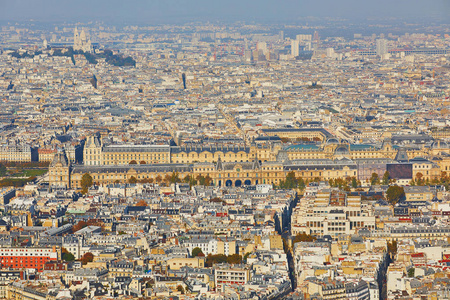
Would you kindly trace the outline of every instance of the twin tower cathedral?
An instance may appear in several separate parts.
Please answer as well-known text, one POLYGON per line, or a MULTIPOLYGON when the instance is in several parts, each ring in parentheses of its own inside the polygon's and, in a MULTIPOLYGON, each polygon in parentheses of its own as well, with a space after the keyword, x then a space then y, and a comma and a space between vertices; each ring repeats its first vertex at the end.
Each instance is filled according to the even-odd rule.
POLYGON ((87 38, 86 34, 83 28, 80 33, 78 33, 78 29, 76 28, 75 27, 74 34, 74 41, 73 50, 78 51, 88 52, 92 52, 92 47, 91 40, 87 38))

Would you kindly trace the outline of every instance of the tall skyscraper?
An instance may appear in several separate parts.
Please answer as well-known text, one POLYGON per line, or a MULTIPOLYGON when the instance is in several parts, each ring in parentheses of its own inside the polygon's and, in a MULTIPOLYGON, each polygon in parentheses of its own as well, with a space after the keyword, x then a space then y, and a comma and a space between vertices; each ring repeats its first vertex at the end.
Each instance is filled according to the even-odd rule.
POLYGON ((291 40, 291 54, 294 58, 295 57, 299 56, 300 47, 300 43, 299 40, 291 40))
POLYGON ((315 42, 319 42, 320 39, 319 34, 316 30, 314 33, 313 39, 315 42))
POLYGON ((327 57, 330 58, 334 58, 335 56, 335 52, 333 48, 327 48, 326 51, 327 57))
POLYGON ((267 44, 266 42, 258 42, 257 45, 257 50, 259 51, 263 51, 261 52, 265 55, 267 52, 268 51, 267 44))
POLYGON ((306 42, 304 48, 305 51, 311 51, 312 49, 312 47, 311 42, 306 42))
POLYGON ((247 62, 252 62, 253 60, 253 56, 252 51, 247 49, 247 50, 244 51, 244 60, 247 62))
POLYGON ((376 52, 377 56, 383 57, 382 56, 388 53, 387 44, 387 40, 385 39, 377 39, 376 42, 376 52))

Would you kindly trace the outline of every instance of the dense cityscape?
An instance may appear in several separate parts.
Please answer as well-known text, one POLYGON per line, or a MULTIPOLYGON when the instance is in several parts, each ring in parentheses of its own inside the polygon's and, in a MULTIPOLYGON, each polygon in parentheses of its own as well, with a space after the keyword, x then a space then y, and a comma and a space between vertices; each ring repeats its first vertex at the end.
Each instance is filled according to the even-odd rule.
POLYGON ((348 24, 341 20, 312 20, 292 23, 222 22, 189 22, 182 24, 123 25, 100 22, 0 22, 0 299, 197 299, 201 300, 344 299, 450 299, 450 25, 399 22, 348 24))

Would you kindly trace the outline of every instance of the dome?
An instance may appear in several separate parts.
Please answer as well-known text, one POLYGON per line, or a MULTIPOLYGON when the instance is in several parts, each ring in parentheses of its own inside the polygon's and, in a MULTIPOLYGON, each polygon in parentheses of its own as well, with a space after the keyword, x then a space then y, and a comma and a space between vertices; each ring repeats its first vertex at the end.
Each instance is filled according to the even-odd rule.
POLYGON ((349 152, 348 147, 341 145, 342 146, 338 146, 335 151, 335 155, 336 154, 340 155, 349 154, 349 152))
POLYGON ((431 145, 431 149, 436 149, 449 148, 448 142, 447 144, 445 141, 436 140, 438 141, 434 141, 431 145))
POLYGON ((339 143, 338 139, 334 138, 331 138, 327 140, 326 144, 330 145, 331 144, 339 144, 339 143))
POLYGON ((413 161, 418 162, 427 162, 428 160, 423 157, 419 156, 415 157, 411 160, 413 161))
POLYGON ((86 34, 84 30, 83 28, 80 34, 80 38, 82 41, 86 41, 86 34))

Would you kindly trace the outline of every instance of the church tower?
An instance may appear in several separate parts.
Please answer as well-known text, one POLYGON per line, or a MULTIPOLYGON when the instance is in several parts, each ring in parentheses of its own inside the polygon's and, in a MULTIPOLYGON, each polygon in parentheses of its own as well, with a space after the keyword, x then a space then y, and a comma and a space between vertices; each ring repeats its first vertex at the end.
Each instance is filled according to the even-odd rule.
POLYGON ((50 187, 55 188, 70 188, 70 164, 67 158, 66 154, 64 150, 58 150, 54 157, 54 158, 49 167, 49 181, 50 187))
POLYGON ((80 50, 81 48, 81 42, 80 35, 79 35, 77 27, 75 27, 74 34, 74 42, 73 49, 76 50, 80 50))
POLYGON ((84 28, 82 28, 80 35, 80 40, 82 45, 86 43, 87 39, 86 38, 86 34, 84 30, 84 28))
POLYGON ((84 165, 101 165, 102 163, 101 159, 102 149, 100 140, 98 136, 88 136, 84 148, 83 155, 84 165))
POLYGON ((81 33, 78 33, 78 31, 77 27, 75 27, 74 34, 74 43, 73 48, 75 51, 92 52, 92 47, 91 40, 87 38, 86 31, 85 33, 84 27, 81 31, 81 33))

